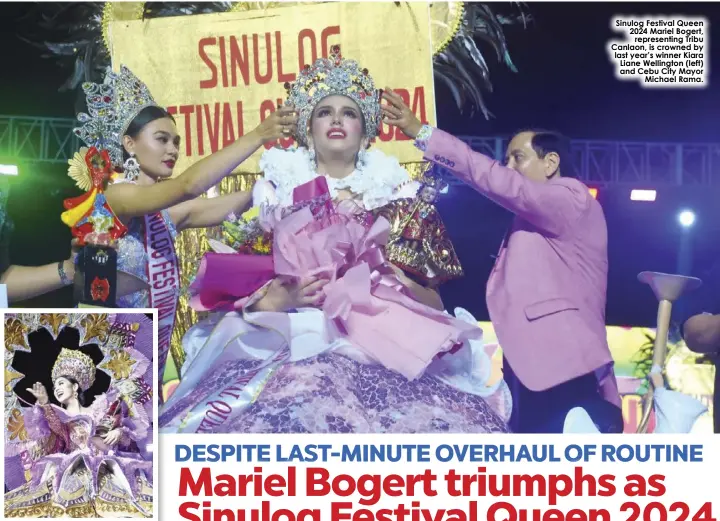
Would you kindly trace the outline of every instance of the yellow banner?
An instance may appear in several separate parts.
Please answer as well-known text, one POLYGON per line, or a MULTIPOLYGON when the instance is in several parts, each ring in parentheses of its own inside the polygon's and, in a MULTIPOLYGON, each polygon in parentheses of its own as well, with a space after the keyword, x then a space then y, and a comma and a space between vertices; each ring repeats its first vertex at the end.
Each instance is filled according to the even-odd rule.
MULTIPOLYGON (((156 101, 175 115, 179 133, 182 137, 181 157, 176 170, 179 174, 193 163, 251 131, 286 98, 285 83, 293 81, 299 70, 319 57, 327 56, 332 45, 340 44, 343 56, 355 60, 373 76, 377 88, 388 86, 399 91, 407 103, 424 122, 435 124, 435 113, 429 7, 427 3, 350 3, 338 2, 244 12, 158 18, 145 21, 112 22, 108 31, 114 70, 124 64, 148 85, 156 101)), ((405 163, 422 161, 421 155, 400 132, 384 125, 375 145, 405 163)), ((256 172, 262 148, 237 169, 242 172, 256 172)), ((292 138, 281 141, 284 148, 293 145, 292 138)))

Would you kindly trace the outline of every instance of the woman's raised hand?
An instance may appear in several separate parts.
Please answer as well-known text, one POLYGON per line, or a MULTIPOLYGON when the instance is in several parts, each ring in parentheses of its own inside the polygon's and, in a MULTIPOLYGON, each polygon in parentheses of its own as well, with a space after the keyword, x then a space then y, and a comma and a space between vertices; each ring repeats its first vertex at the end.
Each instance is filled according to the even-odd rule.
POLYGON ((43 384, 37 381, 32 388, 26 390, 31 393, 36 399, 38 405, 46 405, 49 401, 47 391, 43 384))
POLYGON ((295 134, 297 122, 297 114, 294 107, 280 107, 264 120, 256 129, 256 131, 262 139, 264 143, 275 141, 282 138, 287 138, 295 134))

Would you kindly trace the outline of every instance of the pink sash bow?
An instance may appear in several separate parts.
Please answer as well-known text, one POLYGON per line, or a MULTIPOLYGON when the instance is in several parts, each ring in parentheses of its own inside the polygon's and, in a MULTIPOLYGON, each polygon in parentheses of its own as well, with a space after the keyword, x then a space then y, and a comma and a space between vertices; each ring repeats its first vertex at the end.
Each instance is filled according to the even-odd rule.
POLYGON ((273 230, 273 255, 265 257, 234 254, 206 254, 193 287, 199 292, 191 303, 195 309, 212 309, 233 304, 238 307, 261 285, 277 276, 296 278, 308 276, 322 276, 330 281, 325 287, 325 301, 322 309, 328 319, 332 320, 348 341, 387 368, 396 371, 411 380, 420 376, 436 355, 449 350, 466 339, 482 337, 479 328, 422 304, 413 299, 408 289, 400 282, 384 256, 384 248, 389 238, 391 224, 381 216, 369 227, 358 221, 350 205, 333 205, 329 198, 326 179, 319 177, 311 182, 296 188, 294 194, 296 204, 291 213, 268 212, 273 230))

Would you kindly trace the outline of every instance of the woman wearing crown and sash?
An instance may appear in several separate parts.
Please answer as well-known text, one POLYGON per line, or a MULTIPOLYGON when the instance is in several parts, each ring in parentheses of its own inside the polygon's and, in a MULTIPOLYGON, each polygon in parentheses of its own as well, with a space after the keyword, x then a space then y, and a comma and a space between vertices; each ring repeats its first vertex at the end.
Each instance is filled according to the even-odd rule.
POLYGON ((253 200, 260 214, 245 225, 225 224, 234 238, 233 247, 248 256, 220 244, 204 257, 193 287, 192 305, 198 310, 223 310, 191 328, 182 342, 187 355, 180 382, 159 413, 161 432, 505 432, 506 425, 490 404, 505 417, 509 412, 508 391, 502 384, 487 386, 491 363, 479 341, 481 333, 473 317, 463 310, 455 318, 445 312, 435 285, 462 272, 433 204, 437 182, 428 177, 423 184, 414 182, 396 159, 368 147, 380 124, 380 92, 374 88, 372 78, 353 61, 342 59, 336 46, 330 57, 305 68, 288 88, 288 104, 298 110, 297 149, 269 149, 259 161, 265 177, 254 185, 253 200), (309 257, 324 257, 332 269, 306 269, 309 257), (269 243, 273 251, 262 259, 269 243), (344 259, 333 265, 328 259, 344 259))
POLYGON ((29 391, 36 399, 36 404, 22 413, 29 441, 6 445, 6 457, 27 451, 33 459, 29 482, 5 495, 5 517, 152 517, 152 461, 146 461, 138 453, 137 444, 147 438, 150 421, 142 407, 134 407, 131 419, 126 404, 113 389, 96 397, 90 405, 85 406, 84 394, 93 385, 97 368, 92 359, 81 351, 63 348, 52 369, 53 394, 60 406, 50 404, 47 389, 38 381, 29 391))
MULTIPOLYGON (((214 198, 200 198, 202 194, 217 184, 265 143, 291 134, 297 119, 291 107, 276 111, 251 132, 239 138, 232 144, 194 164, 180 175, 172 178, 174 166, 179 154, 180 140, 173 117, 155 102, 147 87, 123 65, 118 73, 108 70, 103 84, 87 83, 83 85, 87 100, 88 114, 80 113, 78 119, 83 125, 74 132, 90 147, 90 155, 97 151, 110 161, 114 169, 121 173, 104 192, 91 201, 82 196, 62 215, 64 222, 75 228, 79 226, 90 205, 109 206, 103 212, 128 227, 128 233, 118 241, 118 308, 159 308, 159 363, 162 376, 173 329, 180 286, 180 274, 174 244, 177 232, 189 228, 213 227, 219 224, 231 213, 244 211, 251 203, 251 193, 239 192, 214 198)), ((83 157, 78 157, 74 169, 71 161, 71 175, 90 186, 89 174, 78 174, 82 169, 83 157)))

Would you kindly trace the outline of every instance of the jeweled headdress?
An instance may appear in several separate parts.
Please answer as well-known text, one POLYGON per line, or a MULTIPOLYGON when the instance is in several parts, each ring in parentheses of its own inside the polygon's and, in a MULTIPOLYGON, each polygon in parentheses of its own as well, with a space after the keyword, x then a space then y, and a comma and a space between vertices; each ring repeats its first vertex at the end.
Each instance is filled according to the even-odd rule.
POLYGON ((434 188, 438 191, 442 191, 448 187, 447 181, 437 172, 435 168, 431 168, 424 174, 420 181, 422 187, 430 187, 434 188))
POLYGON ((60 353, 52 369, 52 378, 53 382, 60 377, 70 377, 77 381, 83 391, 85 391, 91 387, 95 381, 96 365, 90 357, 78 350, 62 348, 60 353))
POLYGON ((367 69, 361 69, 357 61, 342 59, 340 52, 340 46, 336 45, 331 48, 330 57, 318 59, 312 66, 306 65, 293 83, 286 83, 285 87, 288 93, 286 104, 294 107, 298 112, 297 139, 300 144, 308 146, 308 124, 315 106, 323 99, 332 95, 340 95, 348 97, 357 103, 363 115, 368 139, 376 137, 381 116, 380 101, 380 91, 375 89, 374 82, 367 69))
POLYGON ((158 106, 154 100, 147 86, 134 75, 127 67, 122 65, 118 74, 108 67, 103 84, 91 83, 84 83, 82 87, 85 92, 89 114, 85 113, 78 114, 77 119, 83 126, 74 129, 75 134, 90 147, 107 150, 115 167, 121 167, 123 163, 122 145, 121 140, 131 122, 144 109, 150 106, 158 106))

